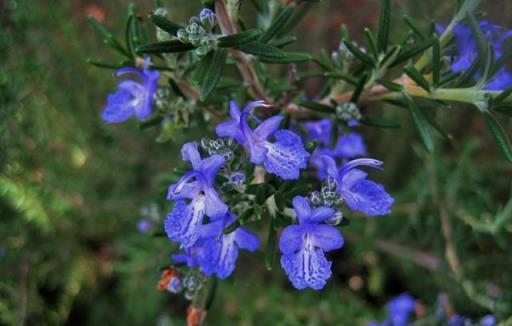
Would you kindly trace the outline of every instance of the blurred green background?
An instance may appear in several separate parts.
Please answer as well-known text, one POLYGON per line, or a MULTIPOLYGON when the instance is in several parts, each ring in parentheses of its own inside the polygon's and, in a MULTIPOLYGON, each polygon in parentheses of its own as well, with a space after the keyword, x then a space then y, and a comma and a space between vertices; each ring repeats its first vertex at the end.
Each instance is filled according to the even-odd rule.
MULTIPOLYGON (((192 129, 186 130, 172 143, 156 143, 157 130, 140 131, 134 122, 113 126, 105 126, 98 118, 107 94, 115 89, 115 79, 110 72, 86 64, 86 58, 113 60, 114 56, 86 21, 88 15, 93 15, 121 38, 128 1, 50 0, 0 0, 0 324, 11 325, 149 325, 183 325, 187 302, 182 297, 156 291, 160 267, 168 263, 171 246, 167 239, 140 233, 136 228, 144 207, 156 207, 153 231, 158 231, 169 207, 164 200, 169 172, 179 164, 178 151, 183 141, 198 138, 192 129)), ((386 115, 402 118, 401 130, 363 129, 371 155, 384 161, 387 169, 378 176, 397 199, 392 215, 378 219, 355 218, 344 230, 347 242, 344 248, 333 255, 333 276, 327 288, 321 292, 293 290, 276 262, 270 273, 256 257, 243 254, 234 275, 220 285, 217 298, 207 320, 206 325, 363 325, 370 320, 384 318, 383 304, 392 296, 407 291, 420 300, 427 311, 432 310, 439 294, 446 293, 454 311, 476 318, 487 313, 496 313, 501 321, 511 317, 512 298, 511 249, 512 216, 511 185, 512 166, 505 162, 476 111, 466 106, 438 113, 438 120, 449 132, 448 139, 438 138, 438 149, 432 157, 424 154, 406 115, 395 107, 378 105, 364 110, 385 111, 386 115), (454 271, 446 258, 455 253, 461 263, 460 271, 454 271), (449 234, 441 221, 441 215, 449 221, 449 234)), ((346 23, 355 39, 361 39, 362 27, 375 25, 379 0, 332 0, 319 2, 299 27, 297 49, 318 53, 322 47, 332 50, 338 46, 340 23, 346 23)), ((432 18, 447 23, 456 1, 403 0, 394 2, 395 32, 406 28, 400 16, 407 13, 426 29, 432 18)), ((482 1, 492 20, 508 28, 512 15, 512 2, 504 0, 482 1)), ((200 1, 166 0, 175 21, 184 22, 201 8, 200 1)), ((154 9, 152 1, 136 1, 138 14, 144 17, 154 9)), ((321 80, 312 79, 304 85, 313 94, 321 80)), ((502 123, 510 133, 511 125, 505 118, 502 123)))

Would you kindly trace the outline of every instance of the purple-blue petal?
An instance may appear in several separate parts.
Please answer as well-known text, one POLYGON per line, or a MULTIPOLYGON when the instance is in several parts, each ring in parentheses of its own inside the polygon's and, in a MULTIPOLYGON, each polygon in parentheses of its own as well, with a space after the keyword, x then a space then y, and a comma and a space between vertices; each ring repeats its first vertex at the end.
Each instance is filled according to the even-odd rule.
POLYGON ((323 253, 320 249, 316 249, 311 246, 307 246, 298 252, 290 254, 284 255, 281 258, 281 264, 293 286, 300 290, 308 287, 318 291, 323 288, 330 277, 332 273, 331 268, 332 263, 326 259, 323 253))
POLYGON ((273 134, 278 130, 281 123, 284 118, 283 116, 277 115, 263 121, 254 131, 255 136, 261 141, 265 140, 273 134))
POLYGON ((300 174, 300 169, 306 168, 308 159, 310 155, 304 148, 301 138, 296 134, 288 130, 280 130, 275 133, 275 143, 266 143, 265 146, 268 151, 265 156, 264 165, 267 171, 275 174, 285 180, 298 179, 300 174))
POLYGON ((357 170, 353 170, 346 173, 341 183, 337 189, 351 210, 362 212, 370 216, 376 216, 389 214, 394 200, 385 190, 383 186, 372 181, 366 179, 364 172, 357 170))
POLYGON ((251 252, 254 252, 259 246, 260 242, 258 236, 244 227, 238 227, 234 232, 234 239, 238 247, 238 248, 247 250, 251 252))
POLYGON ((180 248, 186 248, 190 247, 195 244, 195 243, 198 238, 198 227, 202 224, 205 212, 204 205, 204 198, 201 197, 194 199, 188 204, 182 200, 177 201, 172 211, 169 213, 167 218, 164 222, 164 227, 168 237, 170 240, 180 242, 180 248))
POLYGON ((297 216, 297 219, 300 225, 307 222, 311 214, 311 209, 309 201, 306 197, 300 196, 295 196, 292 201, 292 205, 297 216))
POLYGON ((343 158, 350 159, 363 156, 365 155, 367 150, 362 135, 354 132, 351 132, 346 135, 341 136, 338 141, 333 151, 333 156, 343 158))
POLYGON ((283 231, 280 237, 279 247, 281 252, 286 255, 294 253, 300 251, 303 245, 303 237, 305 233, 304 228, 298 225, 288 225, 283 231))

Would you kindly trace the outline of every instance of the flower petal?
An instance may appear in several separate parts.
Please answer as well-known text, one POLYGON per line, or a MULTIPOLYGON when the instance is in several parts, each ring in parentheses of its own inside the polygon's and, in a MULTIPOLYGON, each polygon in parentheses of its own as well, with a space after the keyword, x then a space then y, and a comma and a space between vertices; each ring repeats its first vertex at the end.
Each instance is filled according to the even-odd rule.
POLYGON ((220 279, 225 279, 231 275, 235 268, 238 255, 238 250, 234 240, 234 234, 232 233, 228 235, 224 235, 220 240, 212 239, 208 240, 205 242, 203 254, 200 261, 201 271, 208 276, 214 274, 220 279))
POLYGON ((308 222, 320 223, 333 216, 335 212, 335 210, 329 207, 325 206, 321 206, 313 210, 309 218, 308 217, 308 222))
POLYGON ((175 184, 171 184, 168 189, 167 201, 168 200, 191 199, 192 199, 198 195, 199 193, 198 183, 196 181, 192 181, 184 184, 180 187, 179 186, 179 182, 175 184), (175 190, 179 187, 179 192, 175 190))
POLYGON ((275 132, 279 129, 281 123, 284 118, 283 116, 277 115, 263 121, 254 131, 255 135, 258 139, 262 141, 267 139, 269 137, 275 132))
POLYGON ((322 120, 306 122, 304 126, 308 134, 307 141, 311 141, 316 140, 322 145, 326 147, 330 147, 332 124, 331 120, 327 119, 322 119, 322 120))
POLYGON ((319 290, 323 288, 331 275, 331 262, 327 261, 322 251, 309 246, 298 252, 293 254, 283 255, 281 258, 281 264, 287 275, 294 287, 300 290, 309 287, 315 290, 319 290))
POLYGON ((230 101, 229 104, 229 110, 231 119, 239 123, 241 114, 240 109, 236 101, 230 101))
POLYGON ((213 186, 215 179, 215 177, 219 169, 224 165, 225 161, 224 157, 221 155, 213 155, 201 161, 197 164, 197 168, 195 167, 193 168, 201 172, 204 177, 206 182, 209 186, 213 186))
POLYGON ((251 252, 254 252, 259 246, 260 242, 258 236, 244 227, 238 227, 234 232, 235 241, 238 247, 239 248, 247 250, 251 252))
POLYGON ((222 137, 229 137, 233 138, 240 144, 246 143, 245 142, 245 137, 241 129, 239 121, 232 120, 228 120, 217 125, 216 128, 216 132, 217 136, 222 137))
POLYGON ((338 229, 330 225, 320 224, 322 225, 313 225, 309 226, 308 233, 313 239, 314 244, 325 252, 341 248, 344 243, 343 237, 338 229))
POLYGON ((311 213, 311 209, 309 201, 306 197, 300 196, 295 196, 292 201, 292 205, 297 216, 297 217, 299 224, 302 224, 306 222, 309 218, 311 213))
POLYGON ((180 247, 185 248, 192 247, 198 238, 197 228, 202 224, 204 215, 204 201, 202 196, 193 200, 187 205, 185 201, 181 200, 176 203, 172 211, 168 215, 167 219, 164 222, 164 228, 170 240, 180 242, 180 247))
POLYGON ((306 168, 308 159, 310 155, 304 148, 301 138, 296 134, 288 130, 281 130, 275 133, 275 137, 276 141, 273 143, 266 142, 265 145, 268 151, 265 156, 264 165, 267 171, 275 174, 285 180, 298 179, 300 174, 300 169, 306 168))
POLYGON ((333 156, 350 159, 362 156, 366 154, 366 147, 362 135, 358 133, 351 132, 346 135, 340 137, 333 151, 333 156))
POLYGON ((303 244, 304 229, 298 225, 290 225, 285 228, 280 237, 279 247, 281 252, 286 255, 296 253, 302 248, 303 244))
POLYGON ((194 170, 198 171, 200 166, 201 160, 200 154, 197 147, 197 143, 190 142, 185 144, 184 144, 181 150, 182 157, 184 161, 190 162, 194 170))
POLYGON ((124 91, 120 91, 110 94, 107 99, 107 104, 102 113, 101 117, 105 122, 110 123, 118 123, 126 121, 134 113, 134 109, 130 103, 132 99, 131 93, 124 91))
POLYGON ((205 204, 206 215, 212 218, 222 217, 225 216, 228 211, 228 206, 224 203, 215 189, 211 188, 207 188, 205 191, 205 204))
POLYGON ((390 213, 390 208, 394 201, 394 200, 385 190, 383 186, 372 181, 370 181, 360 177, 363 172, 358 170, 353 170, 346 174, 338 190, 348 205, 352 210, 359 211, 371 216, 385 215, 390 213), (358 174, 355 176, 351 176, 354 174, 358 174))

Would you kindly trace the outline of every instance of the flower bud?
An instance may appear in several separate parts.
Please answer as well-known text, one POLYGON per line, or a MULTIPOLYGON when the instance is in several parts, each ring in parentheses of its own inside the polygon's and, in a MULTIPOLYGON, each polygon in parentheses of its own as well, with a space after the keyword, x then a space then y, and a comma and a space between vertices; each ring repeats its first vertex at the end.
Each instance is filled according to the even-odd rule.
POLYGON ((334 215, 326 220, 325 223, 329 224, 330 225, 339 225, 344 217, 342 212, 340 211, 336 211, 334 215))
POLYGON ((200 21, 204 28, 208 30, 210 30, 214 28, 216 24, 216 18, 214 12, 209 9, 205 8, 200 13, 199 17, 200 21))
POLYGON ((313 205, 317 206, 321 205, 323 201, 321 195, 318 191, 313 191, 310 196, 310 200, 313 205))
POLYGON ((336 115, 339 120, 346 122, 354 121, 358 121, 361 120, 362 116, 359 109, 355 103, 351 102, 344 102, 346 103, 339 104, 336 108, 336 115))
POLYGON ((167 286, 167 290, 170 292, 175 294, 180 292, 183 288, 183 285, 181 280, 179 277, 175 277, 171 279, 167 286))

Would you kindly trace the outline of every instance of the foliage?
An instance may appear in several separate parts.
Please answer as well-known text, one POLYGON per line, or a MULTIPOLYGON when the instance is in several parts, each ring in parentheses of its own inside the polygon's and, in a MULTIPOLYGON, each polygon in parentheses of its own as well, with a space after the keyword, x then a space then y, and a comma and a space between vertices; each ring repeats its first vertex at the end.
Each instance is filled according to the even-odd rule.
MULTIPOLYGON (((221 193, 230 206, 240 202, 238 222, 227 224, 226 236, 243 226, 255 231, 262 241, 255 256, 241 251, 237 269, 229 279, 218 283, 212 307, 208 305, 213 275, 195 295, 191 305, 208 311, 205 324, 283 324, 359 324, 385 319, 384 302, 406 291, 416 298, 415 322, 419 325, 444 324, 435 313, 470 315, 474 320, 491 313, 504 325, 510 322, 512 278, 508 274, 512 209, 510 175, 511 148, 507 136, 509 129, 510 90, 489 88, 503 72, 510 54, 508 43, 489 38, 490 32, 480 22, 478 1, 458 1, 453 16, 439 19, 448 22, 440 34, 417 7, 437 8, 430 18, 438 20, 449 6, 435 1, 382 1, 379 9, 368 2, 348 1, 340 6, 368 14, 369 29, 346 17, 340 22, 330 15, 339 4, 308 1, 215 1, 203 5, 214 10, 218 26, 196 3, 157 3, 139 7, 116 0, 100 6, 85 1, 26 3, 19 1, 5 1, 0 36, 3 63, 0 67, 1 107, 0 208, 2 212, 0 247, 0 323, 5 324, 182 324, 188 302, 186 298, 156 291, 161 271, 173 263, 169 256, 180 248, 165 237, 163 223, 171 206, 166 200, 167 186, 179 182, 187 167, 176 159, 182 144, 196 140, 204 157, 230 153, 236 158, 227 166, 245 172, 245 189, 221 193), (292 202, 296 195, 307 196, 323 187, 313 168, 301 172, 301 179, 287 182, 281 171, 267 167, 266 182, 253 181, 254 165, 243 146, 226 141, 220 151, 213 138, 217 124, 228 119, 228 101, 243 103, 262 99, 273 107, 259 110, 261 119, 284 112, 283 125, 303 137, 305 150, 314 156, 314 149, 335 150, 338 138, 351 130, 364 133, 369 154, 385 162, 385 172, 372 174, 396 200, 389 217, 370 218, 341 206, 332 206, 344 214, 340 229, 347 244, 341 250, 326 253, 332 264, 332 278, 321 292, 294 290, 279 267, 278 235, 293 222, 292 202), (152 56, 148 68, 161 74, 151 117, 117 126, 102 124, 99 112, 108 89, 114 89, 111 71, 124 67, 141 68, 144 56, 152 56), (449 57, 456 58, 460 26, 465 26, 471 35, 472 64, 463 71, 455 71, 449 57), (309 140, 304 122, 329 119, 334 127, 327 143, 309 140), (330 29, 319 23, 325 16, 336 23, 330 29), (414 16, 401 19, 401 10, 414 16)), ((500 5, 485 2, 479 7, 492 14, 500 11, 500 5)), ((224 170, 217 176, 217 187, 231 175, 224 170)), ((146 96, 131 88, 129 96, 146 96)), ((175 266, 183 277, 189 269, 175 266)))

